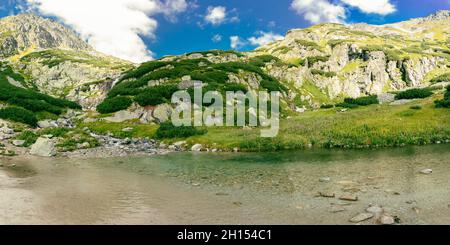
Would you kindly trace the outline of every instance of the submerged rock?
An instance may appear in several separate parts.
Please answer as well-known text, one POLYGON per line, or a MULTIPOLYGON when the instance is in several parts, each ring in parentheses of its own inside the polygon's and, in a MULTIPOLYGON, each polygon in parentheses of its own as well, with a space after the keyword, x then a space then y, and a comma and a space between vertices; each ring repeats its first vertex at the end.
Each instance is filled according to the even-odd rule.
POLYGON ((357 223, 368 220, 374 217, 374 214, 370 213, 361 213, 357 215, 349 220, 349 221, 353 223, 357 223))
POLYGON ((338 199, 345 201, 358 201, 358 197, 357 196, 345 195, 343 196, 342 196, 338 199))
POLYGON ((383 214, 380 219, 380 221, 379 219, 380 224, 385 225, 391 225, 395 224, 395 218, 388 214, 383 214))
POLYGON ((421 170, 420 173, 422 174, 426 174, 426 175, 434 173, 433 172, 433 170, 431 169, 423 169, 425 170, 421 170))
POLYGON ((15 146, 20 147, 24 145, 25 143, 25 141, 23 140, 15 140, 11 143, 15 146))

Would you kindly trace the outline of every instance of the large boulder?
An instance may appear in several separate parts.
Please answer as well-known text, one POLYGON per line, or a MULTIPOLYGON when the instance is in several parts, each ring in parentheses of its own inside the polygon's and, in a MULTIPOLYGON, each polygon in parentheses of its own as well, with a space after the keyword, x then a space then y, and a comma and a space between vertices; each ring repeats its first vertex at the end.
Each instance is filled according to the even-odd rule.
POLYGON ((172 114, 173 110, 172 106, 168 104, 161 104, 163 105, 158 105, 153 112, 153 118, 154 118, 160 123, 167 122, 170 118, 172 114))
POLYGON ((46 138, 41 137, 40 139, 39 137, 35 144, 32 145, 30 153, 32 155, 44 157, 51 157, 56 155, 56 152, 55 143, 53 140, 46 138))
POLYGON ((115 116, 104 118, 104 119, 109 122, 117 122, 117 123, 126 121, 131 120, 138 119, 142 116, 143 112, 142 110, 131 111, 129 110, 123 110, 118 112, 117 112, 113 115, 115 116))
POLYGON ((58 126, 56 122, 55 121, 47 120, 41 120, 43 121, 39 121, 38 124, 39 128, 46 129, 44 128, 48 128, 57 127, 58 126))

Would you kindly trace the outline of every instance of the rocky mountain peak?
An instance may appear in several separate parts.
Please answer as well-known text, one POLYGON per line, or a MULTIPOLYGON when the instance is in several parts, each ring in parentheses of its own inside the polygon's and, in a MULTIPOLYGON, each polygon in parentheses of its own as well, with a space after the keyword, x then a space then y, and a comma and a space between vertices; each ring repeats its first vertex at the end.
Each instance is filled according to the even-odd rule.
POLYGON ((430 21, 438 21, 450 19, 450 10, 441 10, 437 12, 423 19, 430 21))
POLYGON ((33 14, 25 13, 0 19, 0 56, 5 57, 17 54, 30 48, 34 50, 58 48, 59 49, 65 49, 89 51, 93 49, 73 31, 57 22, 50 19, 43 18, 33 14))

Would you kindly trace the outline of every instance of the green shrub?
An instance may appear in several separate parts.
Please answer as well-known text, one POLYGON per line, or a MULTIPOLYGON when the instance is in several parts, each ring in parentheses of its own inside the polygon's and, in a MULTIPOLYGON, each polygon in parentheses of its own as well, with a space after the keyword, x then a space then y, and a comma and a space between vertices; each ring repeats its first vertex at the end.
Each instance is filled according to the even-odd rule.
POLYGON ((36 117, 32 112, 22 108, 16 107, 8 107, 4 109, 0 109, 0 118, 7 120, 11 120, 13 121, 27 124, 33 127, 36 127, 38 121, 36 117))
POLYGON ((288 89, 278 82, 274 80, 262 80, 260 84, 261 87, 267 90, 269 91, 267 92, 274 92, 278 91, 280 92, 285 91, 288 89))
POLYGON ((323 104, 322 106, 321 104, 321 109, 329 109, 334 107, 334 105, 328 104, 323 104))
POLYGON ((417 89, 412 89, 404 91, 401 92, 397 94, 395 98, 396 100, 405 99, 421 99, 429 97, 434 94, 433 93, 430 89, 426 88, 425 89, 421 89, 415 88, 417 89))
POLYGON ((347 108, 351 109, 359 107, 357 104, 348 103, 342 102, 344 103, 340 103, 336 104, 336 107, 340 107, 347 108))
POLYGON ((187 138, 193 136, 199 135, 203 135, 207 133, 207 129, 199 129, 191 126, 183 127, 175 127, 171 122, 167 122, 161 124, 156 133, 156 137, 159 139, 183 138, 187 138))
POLYGON ((119 111, 124 110, 131 106, 132 102, 132 101, 129 97, 117 96, 119 97, 109 98, 105 99, 101 104, 97 106, 97 111, 103 114, 113 113, 119 111))
POLYGON ((58 115, 62 114, 62 109, 58 107, 52 105, 42 100, 25 99, 18 97, 14 97, 16 98, 11 98, 6 102, 12 105, 14 105, 25 108, 28 110, 35 112, 41 112, 45 111, 58 115))
POLYGON ((270 55, 262 55, 254 57, 249 60, 249 64, 260 67, 264 67, 266 63, 273 62, 273 61, 278 62, 280 61, 280 59, 274 56, 270 55))
POLYGON ((443 100, 439 100, 435 101, 436 107, 439 108, 450 108, 450 84, 448 87, 447 85, 446 91, 444 95, 444 99, 443 100))
POLYGON ((377 96, 365 96, 367 97, 362 97, 354 99, 355 98, 346 98, 344 101, 344 103, 351 104, 353 104, 361 106, 367 106, 373 104, 379 104, 379 101, 377 96))
POLYGON ((245 93, 249 92, 248 91, 247 87, 245 85, 236 83, 228 83, 224 85, 223 89, 226 93, 228 91, 232 92, 236 92, 241 91, 245 93))
POLYGON ((312 67, 315 63, 320 62, 327 62, 329 60, 330 56, 316 56, 312 57, 308 57, 307 59, 309 67, 312 67))
POLYGON ((315 49, 320 51, 323 49, 316 43, 311 41, 303 40, 296 40, 296 43, 299 45, 313 49, 315 49))
POLYGON ((163 67, 169 64, 167 62, 155 61, 151 61, 142 64, 137 68, 127 72, 120 80, 122 81, 125 80, 132 78, 139 78, 146 74, 155 70, 163 67))
POLYGON ((320 75, 326 77, 333 77, 337 75, 335 72, 328 72, 320 70, 315 69, 311 69, 311 73, 314 75, 320 75))
POLYGON ((447 74, 444 74, 432 79, 432 80, 429 81, 432 83, 448 82, 450 82, 450 73, 445 73, 447 74))
POLYGON ((346 42, 346 40, 340 39, 335 39, 328 41, 327 45, 328 44, 331 48, 333 48, 337 46, 346 42))
POLYGON ((437 100, 436 102, 435 100, 436 107, 439 108, 450 108, 450 100, 437 100))
POLYGON ((143 90, 140 94, 135 97, 135 100, 139 105, 144 106, 155 106, 161 104, 170 102, 171 98, 174 93, 178 91, 178 87, 175 85, 160 85, 143 90))
POLYGON ((37 140, 39 136, 33 132, 31 131, 24 131, 15 139, 20 140, 24 140, 25 142, 23 146, 26 147, 28 147, 34 144, 37 140))

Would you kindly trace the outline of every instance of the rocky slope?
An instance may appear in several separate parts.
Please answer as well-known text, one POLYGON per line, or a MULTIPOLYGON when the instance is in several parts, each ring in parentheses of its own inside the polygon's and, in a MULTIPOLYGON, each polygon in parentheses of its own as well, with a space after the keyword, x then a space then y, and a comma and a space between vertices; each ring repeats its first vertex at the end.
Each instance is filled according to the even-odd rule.
MULTIPOLYGON (((333 24, 323 24, 304 29, 289 30, 284 40, 275 42, 246 53, 215 51, 198 52, 179 56, 168 57, 142 65, 124 76, 110 92, 110 98, 125 96, 137 102, 136 98, 142 97, 150 88, 162 88, 173 85, 181 89, 189 89, 190 85, 202 82, 207 89, 222 88, 227 84, 238 84, 245 87, 245 90, 256 91, 260 89, 279 90, 283 95, 283 106, 297 112, 302 112, 310 108, 318 108, 326 104, 334 104, 348 97, 355 98, 370 95, 378 95, 382 98, 385 93, 416 87, 424 87, 430 85, 433 78, 450 73, 450 11, 442 11, 428 17, 416 19, 399 23, 379 26, 364 24, 347 25, 333 24)), ((139 118, 144 121, 159 121, 158 118, 147 117, 155 113, 155 108, 149 108, 147 103, 140 103, 141 107, 136 103, 129 110, 117 112, 117 117, 109 118, 114 121, 127 120, 131 118, 139 118)), ((158 103, 151 104, 159 111, 158 103)), ((146 95, 159 97, 157 93, 150 94, 146 95)), ((161 100, 162 108, 168 108, 161 100)))
POLYGON ((364 24, 357 24, 348 26, 336 24, 323 24, 304 29, 291 30, 287 34, 285 39, 260 48, 249 55, 272 54, 291 66, 266 66, 268 73, 291 84, 290 89, 291 93, 301 94, 300 100, 308 104, 317 106, 329 99, 334 99, 344 97, 358 97, 369 94, 379 94, 389 91, 394 91, 412 87, 426 86, 433 77, 450 72, 450 11, 442 11, 428 17, 416 19, 399 23, 379 26, 364 24), (320 89, 320 94, 316 88, 311 89, 311 84, 320 89))
POLYGON ((97 52, 68 28, 54 21, 30 14, 19 14, 21 15, 7 17, 0 20, 0 59, 10 64, 16 72, 23 74, 27 79, 21 86, 35 88, 46 94, 69 99, 79 102, 85 108, 94 108, 104 97, 107 90, 111 88, 113 81, 125 70, 131 67, 130 63, 97 52))

